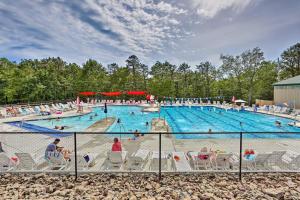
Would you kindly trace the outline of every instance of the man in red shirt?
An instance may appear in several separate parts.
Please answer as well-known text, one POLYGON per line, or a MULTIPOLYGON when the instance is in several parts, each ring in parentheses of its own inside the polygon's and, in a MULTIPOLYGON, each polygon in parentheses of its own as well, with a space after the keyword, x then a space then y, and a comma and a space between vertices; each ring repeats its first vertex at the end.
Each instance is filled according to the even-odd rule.
POLYGON ((118 138, 114 138, 114 142, 112 146, 112 151, 122 151, 121 142, 119 142, 118 138))

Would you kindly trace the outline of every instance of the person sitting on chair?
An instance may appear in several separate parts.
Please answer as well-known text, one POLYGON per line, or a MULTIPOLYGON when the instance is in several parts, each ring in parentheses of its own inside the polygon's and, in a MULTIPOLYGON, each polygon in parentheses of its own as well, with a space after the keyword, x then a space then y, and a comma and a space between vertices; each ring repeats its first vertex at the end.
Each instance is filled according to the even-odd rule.
POLYGON ((114 152, 118 151, 116 152, 122 151, 122 148, 121 143, 118 138, 114 138, 114 142, 112 146, 112 151, 114 152))

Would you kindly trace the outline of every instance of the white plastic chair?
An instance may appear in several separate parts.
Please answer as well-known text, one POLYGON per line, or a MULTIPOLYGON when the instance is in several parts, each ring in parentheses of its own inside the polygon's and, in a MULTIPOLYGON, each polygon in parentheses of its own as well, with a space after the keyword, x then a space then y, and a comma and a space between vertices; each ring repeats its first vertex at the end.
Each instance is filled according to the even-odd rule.
POLYGON ((11 171, 12 170, 14 165, 13 164, 8 156, 4 153, 0 153, 0 172, 9 171, 11 171))
POLYGON ((37 165, 36 163, 29 153, 16 153, 14 154, 18 157, 19 161, 18 166, 17 164, 17 169, 20 170, 33 170, 37 169, 37 165))
POLYGON ((127 153, 127 151, 118 151, 120 152, 114 151, 109 151, 108 154, 108 159, 109 163, 108 164, 107 169, 117 169, 115 168, 119 169, 121 168, 126 159, 127 153))
POLYGON ((139 149, 129 157, 128 162, 128 168, 131 170, 142 170, 146 163, 148 159, 149 155, 149 150, 139 149))
POLYGON ((53 152, 49 152, 47 153, 47 157, 50 169, 55 170, 60 170, 64 169, 68 167, 68 163, 64 158, 63 154, 59 152, 55 152, 57 151, 53 152))
POLYGON ((188 161, 184 152, 172 152, 173 165, 174 169, 178 172, 181 172, 192 171, 191 167, 188 162, 188 161), (174 158, 175 156, 179 157, 179 160, 177 160, 174 158))

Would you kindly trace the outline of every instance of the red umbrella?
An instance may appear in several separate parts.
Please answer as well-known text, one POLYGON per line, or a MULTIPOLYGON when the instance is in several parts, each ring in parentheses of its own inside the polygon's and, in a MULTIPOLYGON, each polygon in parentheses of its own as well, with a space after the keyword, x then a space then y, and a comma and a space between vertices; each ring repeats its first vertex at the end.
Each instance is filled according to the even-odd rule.
POLYGON ((145 91, 127 91, 126 93, 127 95, 131 95, 140 96, 145 95, 148 93, 145 91))
POLYGON ((96 92, 90 92, 86 91, 88 92, 81 92, 78 94, 85 96, 92 96, 96 94, 96 92))
POLYGON ((105 96, 119 96, 123 93, 119 92, 101 92, 99 93, 105 96))

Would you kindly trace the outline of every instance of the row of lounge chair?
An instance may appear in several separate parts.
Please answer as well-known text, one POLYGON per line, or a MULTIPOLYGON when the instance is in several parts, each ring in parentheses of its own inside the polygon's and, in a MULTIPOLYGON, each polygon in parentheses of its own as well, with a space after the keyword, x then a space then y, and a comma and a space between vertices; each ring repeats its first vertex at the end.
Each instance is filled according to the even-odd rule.
MULTIPOLYGON (((233 170, 238 169, 239 163, 239 158, 237 154, 231 153, 217 153, 217 154, 210 152, 169 152, 161 151, 161 165, 163 171, 170 171, 185 172, 203 170, 233 170)), ((109 170, 152 171, 158 170, 159 162, 159 152, 140 149, 129 156, 127 151, 117 152, 108 151, 106 160, 100 168, 100 170, 109 170)), ((65 160, 62 154, 57 152, 50 152, 49 158, 47 161, 47 165, 43 165, 41 161, 45 162, 43 157, 36 161, 31 156, 29 153, 14 153, 18 159, 18 165, 14 164, 10 158, 4 153, 0 153, 0 172, 6 171, 39 170, 74 170, 74 155, 71 156, 71 161, 65 160)), ((254 158, 250 160, 243 157, 243 170, 300 170, 300 154, 289 151, 274 151, 269 153, 258 153, 254 158)), ((77 153, 77 166, 78 170, 92 170, 91 163, 97 160, 98 155, 89 154, 90 159, 87 163, 82 153, 77 153)))
MULTIPOLYGON (((186 153, 182 152, 162 152, 161 155, 162 170, 168 170, 167 163, 171 161, 171 171, 183 172, 197 170, 231 170, 238 169, 239 163, 239 155, 232 153, 217 153, 217 154, 209 152, 191 152, 186 153)), ((251 160, 247 159, 243 156, 243 169, 250 170, 300 170, 300 154, 290 151, 274 151, 269 153, 259 153, 251 160)), ((150 152, 146 150, 139 150, 128 158, 127 168, 131 169, 148 170, 142 167, 147 166, 148 158, 150 163, 149 170, 157 170, 159 159, 159 153, 156 151, 150 152)), ((114 158, 109 157, 110 161, 113 162, 118 169, 127 161, 124 152, 114 152, 114 158)))
MULTIPOLYGON (((58 152, 49 152, 47 161, 44 156, 43 156, 39 158, 35 159, 28 153, 15 153, 16 158, 16 162, 15 162, 4 153, 0 153, 0 172, 7 171, 22 171, 26 170, 26 171, 49 170, 73 170, 74 168, 74 163, 75 159, 74 154, 71 156, 70 160, 66 160, 62 154, 58 152)), ((94 160, 94 155, 89 154, 90 160, 88 163, 84 158, 84 154, 78 152, 77 157, 77 166, 79 170, 83 170, 88 169, 88 168, 94 160)))
POLYGON ((74 110, 77 109, 75 102, 68 102, 65 104, 60 103, 48 105, 32 106, 21 106, 2 108, 0 111, 0 117, 5 117, 3 118, 10 117, 22 116, 33 115, 49 115, 53 113, 60 113, 66 111, 74 110))

